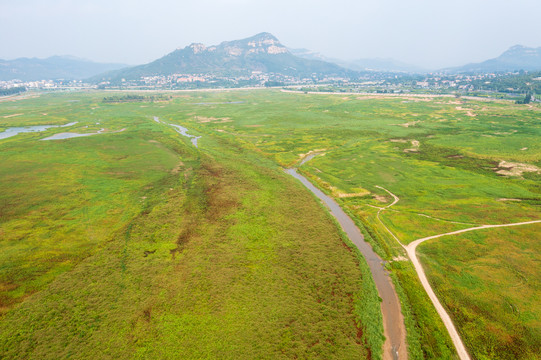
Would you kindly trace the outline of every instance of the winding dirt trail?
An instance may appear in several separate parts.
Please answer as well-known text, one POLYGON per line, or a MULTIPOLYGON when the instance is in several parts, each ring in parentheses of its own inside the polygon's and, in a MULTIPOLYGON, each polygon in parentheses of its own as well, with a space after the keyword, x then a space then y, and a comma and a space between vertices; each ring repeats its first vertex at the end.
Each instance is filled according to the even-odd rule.
POLYGON ((420 280, 424 288, 435 307, 449 333, 454 345, 461 360, 470 360, 470 357, 463 342, 458 333, 451 319, 434 292, 427 278, 423 268, 417 256, 416 251, 418 245, 426 241, 446 236, 454 235, 472 231, 484 229, 525 225, 541 223, 540 220, 494 225, 482 225, 455 231, 431 236, 416 240, 405 246, 390 230, 382 221, 379 216, 381 212, 396 204, 400 199, 388 190, 380 186, 375 186, 390 194, 394 199, 393 203, 380 209, 377 214, 377 218, 384 227, 393 237, 406 251, 414 266, 420 280))

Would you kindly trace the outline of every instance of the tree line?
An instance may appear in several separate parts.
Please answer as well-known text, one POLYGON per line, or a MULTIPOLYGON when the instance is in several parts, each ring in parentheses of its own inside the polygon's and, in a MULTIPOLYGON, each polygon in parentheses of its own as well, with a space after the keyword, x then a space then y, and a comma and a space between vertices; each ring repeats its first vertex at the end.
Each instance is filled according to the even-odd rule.
POLYGON ((5 96, 17 94, 27 91, 26 87, 14 87, 12 88, 0 89, 0 96, 5 96))

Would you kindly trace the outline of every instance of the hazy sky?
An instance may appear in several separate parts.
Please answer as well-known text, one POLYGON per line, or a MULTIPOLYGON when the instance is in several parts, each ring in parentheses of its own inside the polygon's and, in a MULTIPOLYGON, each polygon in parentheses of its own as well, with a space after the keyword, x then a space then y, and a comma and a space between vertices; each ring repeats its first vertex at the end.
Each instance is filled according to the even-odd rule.
POLYGON ((511 46, 517 44, 535 47, 541 46, 541 0, 304 0, 150 0, 0 0, 0 59, 10 59, 21 57, 46 57, 54 55, 72 55, 97 61, 136 64, 149 62, 177 48, 196 42, 212 45, 223 41, 244 38, 264 31, 273 33, 286 47, 307 48, 331 57, 346 59, 383 57, 390 58, 430 68, 436 68, 480 61, 497 56, 511 46))

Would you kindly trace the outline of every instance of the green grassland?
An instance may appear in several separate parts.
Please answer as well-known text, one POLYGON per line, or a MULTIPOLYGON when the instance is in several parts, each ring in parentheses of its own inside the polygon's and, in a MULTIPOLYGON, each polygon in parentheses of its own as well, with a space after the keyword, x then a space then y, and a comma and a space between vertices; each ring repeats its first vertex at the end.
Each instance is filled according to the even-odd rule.
MULTIPOLYGON (((408 262, 392 260, 404 252, 376 219, 377 207, 388 205, 393 199, 378 184, 400 197, 400 202, 381 214, 381 219, 404 244, 419 238, 483 224, 498 224, 541 219, 541 175, 535 171, 509 176, 498 174, 500 161, 522 163, 541 169, 541 153, 538 139, 541 135, 541 108, 537 105, 528 106, 499 101, 480 101, 447 97, 361 97, 347 95, 265 92, 197 93, 184 100, 185 106, 178 114, 178 121, 201 134, 221 137, 251 149, 285 167, 298 163, 303 154, 313 151, 321 153, 300 168, 302 172, 339 201, 356 218, 379 253, 390 261, 389 266, 402 291, 403 306, 410 312, 409 331, 416 339, 409 338, 410 354, 415 358, 444 358, 453 356, 449 340, 408 262)), ((466 264, 460 260, 464 255, 476 252, 474 243, 464 241, 458 247, 450 238, 431 241, 418 248, 435 289, 452 315, 474 358, 482 359, 494 356, 525 359, 534 358, 540 341, 538 308, 541 290, 535 281, 527 281, 519 288, 507 288, 499 283, 499 276, 486 276, 476 283, 478 298, 504 296, 515 299, 526 295, 526 301, 503 305, 497 302, 473 305, 469 299, 467 281, 442 282, 436 279, 454 279, 465 275, 466 264), (506 314, 510 306, 529 317, 511 320, 506 314), (520 340, 508 341, 517 338, 516 326, 521 326, 520 340), (498 332, 489 343, 484 335, 498 332), (458 319, 479 319, 473 324, 458 319), (442 266, 453 260, 455 267, 442 266)), ((521 273, 520 263, 539 274, 540 251, 533 246, 529 252, 516 251, 515 244, 527 238, 530 245, 540 241, 534 226, 509 229, 509 237, 497 242, 487 242, 485 251, 477 254, 479 261, 494 261, 493 254, 512 254, 517 260, 504 266, 512 273, 521 273)))
MULTIPOLYGON (((355 220, 377 252, 386 259, 402 303, 408 334, 408 349, 411 359, 447 359, 456 357, 451 341, 408 261, 403 261, 404 251, 377 219, 378 207, 389 205, 393 199, 382 187, 399 196, 400 202, 380 214, 381 221, 405 244, 419 238, 483 224, 496 224, 541 219, 541 174, 532 171, 507 177, 497 173, 501 160, 541 167, 541 107, 449 97, 360 97, 353 95, 286 93, 275 90, 242 91, 174 92, 170 101, 152 103, 104 104, 102 98, 111 94, 90 93, 52 94, 22 101, 0 103, 0 127, 74 122, 78 132, 127 130, 52 143, 36 141, 45 134, 26 134, 0 141, 1 155, 10 168, 0 170, 2 257, 2 307, 0 341, 4 357, 44 358, 59 354, 78 358, 95 351, 111 357, 266 358, 339 358, 380 356, 381 326, 374 289, 364 262, 344 242, 331 219, 306 191, 279 170, 299 163, 303 155, 313 150, 320 154, 299 168, 302 173, 334 197, 355 220), (153 117, 187 127, 191 134, 200 135, 198 151, 165 124, 153 122, 153 117)), ((487 230, 428 241, 417 249, 433 287, 453 318, 473 358, 535 359, 540 342, 540 257, 538 224, 509 229, 487 230)), ((46 134, 67 131, 50 128, 46 134)))
POLYGON ((0 103, 0 127, 77 122, 72 128, 54 128, 42 133, 26 133, 0 141, 0 265, 0 359, 101 358, 105 359, 166 358, 274 359, 279 358, 381 358, 382 328, 379 300, 366 263, 350 246, 329 215, 305 189, 270 160, 222 136, 205 136, 198 150, 166 124, 153 121, 155 115, 164 121, 184 124, 182 115, 194 95, 179 95, 169 102, 114 104, 101 102, 106 93, 72 93, 64 94, 43 94, 36 98, 0 103), (66 131, 93 132, 103 127, 107 131, 95 136, 53 141, 37 141, 52 134, 66 131))

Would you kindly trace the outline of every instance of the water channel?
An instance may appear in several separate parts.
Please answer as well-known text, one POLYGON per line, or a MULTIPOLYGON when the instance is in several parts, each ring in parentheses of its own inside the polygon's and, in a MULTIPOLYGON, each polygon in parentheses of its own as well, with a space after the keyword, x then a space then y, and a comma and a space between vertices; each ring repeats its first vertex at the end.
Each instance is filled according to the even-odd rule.
POLYGON ((182 126, 174 124, 168 124, 176 128, 176 131, 180 133, 182 135, 186 137, 190 138, 191 141, 193 145, 197 148, 198 146, 197 142, 200 137, 201 139, 201 136, 197 136, 189 134, 188 133, 189 130, 186 128, 182 126))
POLYGON ((353 221, 341 208, 334 200, 317 188, 303 176, 297 173, 296 169, 293 168, 284 170, 290 175, 297 179, 316 196, 320 199, 339 223, 344 231, 359 250, 366 260, 369 266, 380 297, 382 299, 381 308, 383 316, 384 330, 386 338, 386 342, 384 346, 384 359, 407 359, 406 334, 400 303, 389 275, 381 258, 375 253, 370 245, 364 241, 364 237, 353 221))
POLYGON ((41 132, 46 130, 50 128, 64 127, 68 127, 77 124, 77 122, 71 122, 64 125, 39 125, 35 126, 15 127, 7 128, 6 130, 0 133, 0 140, 3 139, 18 135, 19 133, 36 132, 41 132))

